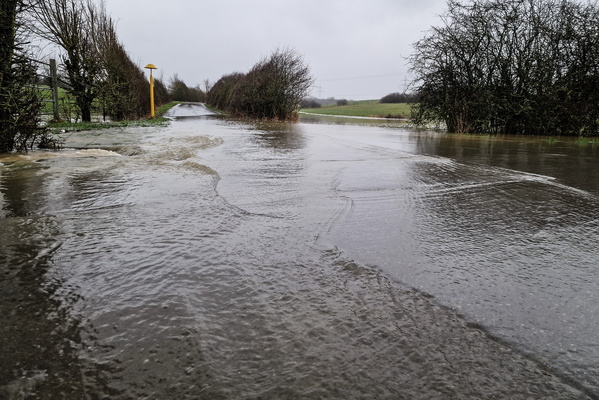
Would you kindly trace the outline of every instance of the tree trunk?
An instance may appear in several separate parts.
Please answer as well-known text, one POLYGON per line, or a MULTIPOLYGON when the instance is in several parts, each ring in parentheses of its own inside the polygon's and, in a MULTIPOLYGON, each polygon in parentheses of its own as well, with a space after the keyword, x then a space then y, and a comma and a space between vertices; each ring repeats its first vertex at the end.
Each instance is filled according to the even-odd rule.
POLYGON ((85 104, 79 106, 81 113, 82 122, 91 122, 91 108, 89 105, 85 104))
POLYGON ((0 4, 0 88, 3 87, 2 83, 7 71, 10 70, 15 43, 16 17, 18 0, 3 0, 0 4))
POLYGON ((7 128, 10 121, 10 111, 8 103, 8 89, 9 83, 7 78, 10 75, 15 43, 16 19, 18 0, 3 0, 0 4, 0 152, 7 152, 13 150, 14 139, 7 128))

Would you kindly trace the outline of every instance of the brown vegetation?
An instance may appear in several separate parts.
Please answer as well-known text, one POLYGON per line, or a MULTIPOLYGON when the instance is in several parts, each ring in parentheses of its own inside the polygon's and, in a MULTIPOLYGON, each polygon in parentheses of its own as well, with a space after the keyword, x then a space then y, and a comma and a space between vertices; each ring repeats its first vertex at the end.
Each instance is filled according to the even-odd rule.
POLYGON ((234 115, 246 117, 285 120, 292 120, 297 118, 297 112, 313 81, 308 68, 304 63, 302 57, 292 50, 276 50, 267 58, 260 61, 247 73, 235 73, 224 76, 212 86, 208 94, 208 103, 212 106, 226 111, 234 115))
POLYGON ((37 81, 36 68, 26 48, 27 39, 23 34, 25 23, 22 14, 30 8, 30 3, 19 0, 3 0, 0 4, 0 152, 8 152, 14 150, 24 151, 35 143, 42 141, 47 144, 48 138, 44 131, 38 128, 41 105, 39 92, 32 84, 37 81))
POLYGON ((149 83, 146 79, 143 71, 131 60, 124 47, 119 41, 115 29, 115 25, 112 19, 106 14, 105 9, 102 7, 95 10, 92 18, 95 22, 93 26, 93 42, 96 47, 95 52, 98 56, 100 61, 100 68, 96 84, 98 97, 104 113, 114 120, 119 121, 125 119, 137 119, 147 114, 149 107, 149 83))
POLYGON ((599 7, 594 3, 581 3, 570 0, 472 0, 466 4, 455 0, 450 0, 443 26, 433 28, 430 34, 415 44, 415 52, 411 59, 420 101, 413 116, 418 123, 441 119, 452 132, 560 135, 599 135, 599 30, 597 26, 599 7))

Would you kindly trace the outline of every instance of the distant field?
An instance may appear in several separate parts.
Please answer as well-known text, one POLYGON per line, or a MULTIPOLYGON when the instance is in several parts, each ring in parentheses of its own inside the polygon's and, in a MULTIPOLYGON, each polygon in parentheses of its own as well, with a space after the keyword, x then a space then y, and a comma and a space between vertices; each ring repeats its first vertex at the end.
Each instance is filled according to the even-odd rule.
POLYGON ((300 112, 319 114, 344 116, 367 117, 400 118, 410 118, 411 110, 411 104, 404 103, 388 104, 379 103, 378 100, 369 100, 367 101, 362 101, 350 102, 347 106, 328 105, 317 108, 302 109, 300 112))
MULTIPOLYGON (((75 100, 64 88, 58 87, 58 93, 59 109, 61 114, 77 114, 75 100)), ((52 92, 49 86, 39 86, 39 93, 43 102, 41 112, 46 115, 52 115, 53 111, 52 92)), ((95 100, 93 106, 98 109, 100 108, 95 100)))

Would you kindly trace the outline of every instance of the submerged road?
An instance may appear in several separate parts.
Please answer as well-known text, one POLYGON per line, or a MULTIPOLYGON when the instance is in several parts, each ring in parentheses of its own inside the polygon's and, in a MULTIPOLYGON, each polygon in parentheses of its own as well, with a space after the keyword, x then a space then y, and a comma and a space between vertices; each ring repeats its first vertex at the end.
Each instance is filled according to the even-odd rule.
MULTIPOLYGON (((423 272, 415 285, 403 271, 420 271, 421 252, 435 237, 415 228, 415 217, 429 211, 419 201, 434 187, 434 201, 452 188, 438 186, 432 178, 457 179, 450 171, 464 172, 466 164, 416 152, 416 133, 397 127, 326 124, 306 121, 296 124, 239 121, 213 115, 201 105, 185 104, 171 110, 172 123, 167 128, 142 128, 73 134, 67 146, 91 149, 86 153, 64 150, 62 158, 34 152, 20 159, 0 155, 0 342, 0 398, 227 399, 595 399, 593 376, 577 381, 564 362, 548 362, 528 347, 476 322, 467 311, 451 305, 451 295, 431 293, 438 284, 431 276, 429 293, 423 272)), ((498 176, 474 166, 469 177, 484 187, 498 176)), ((430 265, 449 265, 468 252, 456 256, 436 254, 430 265)), ((438 207, 437 218, 448 216, 438 207)))

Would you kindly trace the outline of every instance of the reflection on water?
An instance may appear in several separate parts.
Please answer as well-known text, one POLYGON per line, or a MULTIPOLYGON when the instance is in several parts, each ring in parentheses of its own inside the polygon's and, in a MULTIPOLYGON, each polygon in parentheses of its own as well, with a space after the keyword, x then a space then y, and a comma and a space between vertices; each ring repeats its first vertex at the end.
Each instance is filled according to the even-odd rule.
POLYGON ((81 376, 81 367, 78 362, 78 353, 81 349, 79 322, 71 312, 73 305, 81 298, 78 288, 65 284, 63 277, 52 269, 54 255, 62 245, 62 231, 60 219, 39 212, 48 200, 45 194, 47 175, 43 166, 36 164, 16 165, 3 168, 1 172, 0 189, 3 198, 0 237, 2 248, 0 252, 0 313, 2 321, 0 331, 0 398, 29 398, 35 393, 37 398, 81 398, 85 393, 81 376))
POLYGON ((418 147, 420 152, 424 154, 431 154, 450 158, 462 162, 468 162, 501 167, 512 170, 532 173, 552 177, 570 186, 591 192, 599 195, 599 179, 593 179, 593 173, 596 169, 599 156, 599 145, 579 142, 572 138, 562 138, 558 140, 539 137, 526 138, 509 136, 489 137, 480 137, 469 135, 419 135, 418 140, 418 147))
MULTIPOLYGON (((595 291, 598 254, 592 243, 599 237, 599 223, 596 217, 599 211, 599 182, 590 172, 599 167, 596 147, 566 140, 556 143, 540 138, 493 138, 418 132, 410 134, 415 148, 403 147, 412 157, 401 154, 390 160, 387 145, 381 150, 369 148, 373 156, 367 159, 354 159, 341 174, 338 190, 351 201, 351 208, 332 232, 340 248, 360 262, 374 265, 400 281, 434 295, 443 303, 459 310, 497 335, 547 363, 559 366, 595 390, 599 389, 596 360, 599 355, 597 327, 599 292, 595 291), (431 157, 419 158, 420 153, 431 157)), ((383 143, 381 138, 368 141, 383 143)))
POLYGON ((246 398, 433 398, 588 399, 577 387, 582 382, 590 392, 596 389, 596 373, 589 361, 596 356, 595 310, 579 301, 595 300, 593 268, 597 256, 583 244, 596 234, 596 201, 590 190, 544 172, 487 161, 473 152, 467 159, 441 152, 457 146, 441 135, 406 130, 386 121, 369 121, 368 125, 320 123, 250 123, 206 116, 204 110, 189 104, 169 127, 74 134, 68 141, 74 148, 108 150, 121 156, 10 160, 0 167, 0 310, 3 316, 0 379, 0 395, 10 398, 213 399, 246 398), (502 343, 489 339, 484 332, 437 302, 449 306, 550 365, 544 369, 502 343), (576 384, 548 371, 552 369, 581 379, 576 384), (577 352, 559 346, 576 342, 577 352), (554 324, 556 314, 564 324, 554 324))

